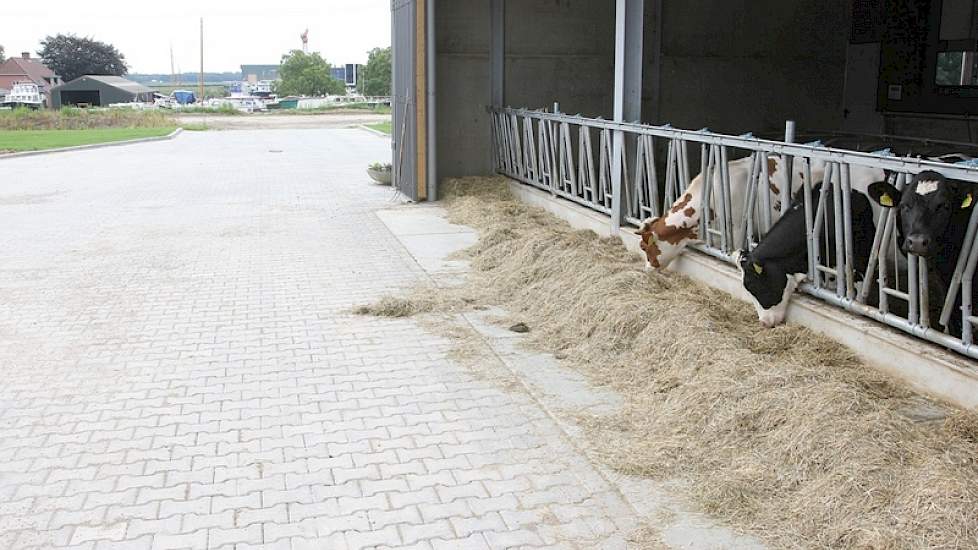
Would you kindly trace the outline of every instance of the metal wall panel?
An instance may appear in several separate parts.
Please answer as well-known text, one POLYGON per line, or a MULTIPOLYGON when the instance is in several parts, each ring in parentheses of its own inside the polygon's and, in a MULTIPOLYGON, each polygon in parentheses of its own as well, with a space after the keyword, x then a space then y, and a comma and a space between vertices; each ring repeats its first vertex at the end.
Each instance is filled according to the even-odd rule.
POLYGON ((416 28, 416 0, 392 0, 392 101, 393 181, 398 190, 412 200, 418 200, 417 169, 417 117, 415 52, 417 43, 416 28))

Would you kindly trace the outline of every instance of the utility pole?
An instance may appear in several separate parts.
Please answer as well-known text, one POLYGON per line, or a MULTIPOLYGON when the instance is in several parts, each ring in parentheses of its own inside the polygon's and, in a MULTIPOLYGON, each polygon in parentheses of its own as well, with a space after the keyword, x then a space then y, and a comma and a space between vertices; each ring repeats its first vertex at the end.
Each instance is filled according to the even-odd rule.
POLYGON ((170 50, 171 72, 171 84, 176 86, 177 79, 175 70, 173 50, 172 43, 170 45, 170 50))
POLYGON ((200 101, 204 102, 204 30, 203 19, 201 16, 200 21, 200 80, 199 84, 200 96, 200 101))

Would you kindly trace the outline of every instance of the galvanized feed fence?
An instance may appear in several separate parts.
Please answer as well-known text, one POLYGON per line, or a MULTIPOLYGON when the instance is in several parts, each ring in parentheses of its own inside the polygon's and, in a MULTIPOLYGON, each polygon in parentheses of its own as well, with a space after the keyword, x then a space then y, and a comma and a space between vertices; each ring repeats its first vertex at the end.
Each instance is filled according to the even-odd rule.
POLYGON ((978 208, 973 209, 954 275, 945 292, 935 297, 929 285, 926 259, 903 255, 898 247, 895 208, 882 209, 874 220, 876 229, 866 276, 858 280, 854 267, 850 190, 853 184, 887 180, 901 190, 915 174, 930 168, 952 179, 978 183, 978 168, 890 155, 886 152, 869 153, 754 138, 750 135, 737 136, 588 118, 544 111, 491 107, 495 169, 511 178, 638 227, 644 219, 662 215, 683 194, 697 174, 704 174, 697 249, 732 264, 734 251, 752 246, 790 206, 792 194, 803 188, 808 256, 808 279, 801 290, 825 302, 872 319, 973 358, 978 358, 978 346, 974 342, 974 327, 978 320, 972 313, 972 287, 978 259, 978 208), (731 194, 730 160, 742 158, 747 171, 747 187, 739 201, 731 194), (783 161, 781 196, 776 199, 769 184, 769 158, 783 161), (615 198, 615 137, 623 140, 620 182, 623 197, 615 198), (959 338, 941 330, 955 314, 960 316, 961 334, 959 338), (822 182, 821 199, 815 207, 812 195, 813 182, 822 182), (827 227, 826 207, 834 209, 834 239, 827 227), (941 299, 940 319, 931 319, 932 299, 941 299), (793 189, 787 189, 788 174, 804 173, 805 178, 791 178, 793 189), (961 311, 954 311, 955 298, 961 296, 961 311))

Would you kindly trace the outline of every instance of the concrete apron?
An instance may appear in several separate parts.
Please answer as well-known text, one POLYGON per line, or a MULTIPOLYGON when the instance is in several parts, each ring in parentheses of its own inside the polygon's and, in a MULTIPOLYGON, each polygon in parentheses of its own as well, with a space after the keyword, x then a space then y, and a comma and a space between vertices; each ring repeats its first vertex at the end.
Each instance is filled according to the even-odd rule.
MULTIPOLYGON (((585 457, 585 435, 581 428, 566 418, 566 412, 608 414, 621 406, 621 397, 610 390, 592 387, 583 375, 563 367, 553 355, 525 350, 521 343, 526 336, 511 332, 492 323, 489 319, 504 313, 497 309, 460 314, 458 321, 476 331, 493 354, 484 361, 498 361, 517 377, 525 390, 559 425, 569 443, 585 457)), ((689 549, 737 548, 752 549, 765 548, 760 541, 719 525, 707 516, 691 510, 684 502, 682 484, 678 482, 661 482, 617 473, 600 464, 594 464, 601 474, 623 497, 639 515, 655 528, 663 542, 670 547, 689 549)), ((473 245, 479 237, 474 229, 449 223, 442 208, 431 203, 380 210, 376 214, 438 286, 460 284, 469 268, 468 261, 448 259, 451 254, 473 245)))
MULTIPOLYGON (((901 332, 818 301, 806 295, 795 293, 788 310, 787 321, 808 327, 849 347, 870 365, 905 382, 917 391, 964 408, 978 410, 978 365, 973 361, 930 343, 910 337, 901 332)), ((670 264, 668 270, 682 273, 698 281, 749 302, 737 268, 690 249, 670 264)), ((609 219, 603 215, 512 180, 510 190, 525 203, 542 208, 566 221, 575 229, 589 229, 601 235, 609 232, 609 219)), ((631 228, 621 228, 620 236, 626 248, 641 255, 640 240, 631 228)))

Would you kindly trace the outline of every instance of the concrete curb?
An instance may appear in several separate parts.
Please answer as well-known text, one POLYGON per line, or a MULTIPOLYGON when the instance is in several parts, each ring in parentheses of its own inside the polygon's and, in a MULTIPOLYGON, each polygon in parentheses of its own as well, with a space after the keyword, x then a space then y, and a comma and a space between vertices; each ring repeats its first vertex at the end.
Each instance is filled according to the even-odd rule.
POLYGON ((362 125, 357 125, 357 129, 358 128, 374 135, 388 139, 391 139, 392 136, 374 129, 368 127, 368 126, 360 124, 362 125))
POLYGON ((0 160, 57 153, 118 146, 128 145, 146 142, 169 140, 174 138, 183 132, 183 127, 178 127, 168 135, 109 142, 75 146, 34 151, 27 151, 4 154, 0 154, 0 160))

